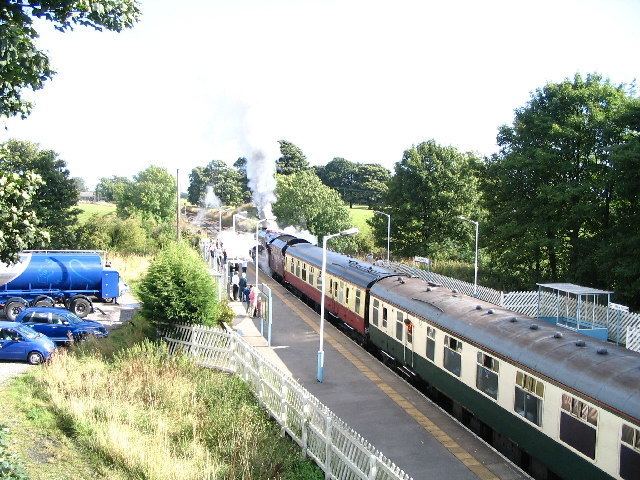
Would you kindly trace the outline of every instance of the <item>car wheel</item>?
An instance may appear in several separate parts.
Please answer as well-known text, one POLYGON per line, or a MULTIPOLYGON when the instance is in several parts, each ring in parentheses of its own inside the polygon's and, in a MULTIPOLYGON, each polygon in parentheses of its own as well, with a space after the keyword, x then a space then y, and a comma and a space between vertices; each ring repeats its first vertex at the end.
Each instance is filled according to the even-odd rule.
POLYGON ((85 317, 90 313, 91 309, 91 304, 86 298, 77 298, 73 300, 70 304, 69 310, 76 315, 81 318, 85 317))
POLYGON ((43 355, 39 352, 35 351, 31 351, 33 352, 30 352, 27 358, 29 364, 34 365, 40 364, 42 363, 44 359, 43 355))
POLYGON ((4 305, 4 311, 6 319, 7 320, 12 322, 16 320, 17 316, 26 308, 26 302, 21 299, 11 299, 4 305))

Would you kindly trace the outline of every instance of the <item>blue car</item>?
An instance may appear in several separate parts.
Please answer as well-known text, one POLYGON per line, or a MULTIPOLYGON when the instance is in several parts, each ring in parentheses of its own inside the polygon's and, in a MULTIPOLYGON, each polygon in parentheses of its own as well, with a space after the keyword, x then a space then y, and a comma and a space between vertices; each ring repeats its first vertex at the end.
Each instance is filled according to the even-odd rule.
POLYGON ((17 316, 16 322, 26 326, 30 327, 37 332, 44 334, 56 343, 63 344, 81 340, 90 335, 98 337, 104 337, 108 335, 108 331, 103 325, 98 322, 90 320, 84 320, 78 317, 66 309, 50 307, 31 307, 24 310, 17 316))
POLYGON ((38 364, 48 360, 55 349, 55 345, 53 341, 47 337, 22 324, 14 322, 2 322, 0 325, 0 360, 19 361, 26 361, 31 364, 38 364))

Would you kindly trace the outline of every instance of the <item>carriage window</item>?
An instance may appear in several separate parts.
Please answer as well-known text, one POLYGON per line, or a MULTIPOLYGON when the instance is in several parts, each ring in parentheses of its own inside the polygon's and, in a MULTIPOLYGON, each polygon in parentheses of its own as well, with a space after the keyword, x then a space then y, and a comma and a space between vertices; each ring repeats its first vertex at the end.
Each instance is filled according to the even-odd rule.
POLYGON ((498 384, 499 364, 498 360, 482 352, 478 352, 477 357, 477 370, 476 385, 478 389, 495 399, 497 399, 498 391, 498 384))
POLYGON ((403 336, 403 312, 399 311, 397 312, 396 329, 396 333, 395 335, 397 340, 402 340, 403 336))
POLYGON ((334 298, 338 298, 338 283, 339 282, 335 281, 333 283, 333 296, 334 298))
POLYGON ((412 343, 413 333, 413 324, 408 317, 405 324, 407 328, 407 343, 412 343))
POLYGON ((638 472, 640 472, 640 430, 623 424, 622 428, 621 437, 620 462, 620 477, 624 480, 638 480, 638 472))
POLYGON ((358 315, 360 313, 359 310, 360 310, 361 302, 361 291, 358 289, 356 289, 355 292, 355 311, 358 315))
POLYGON ((444 349, 444 367, 449 371, 457 376, 461 376, 461 358, 462 342, 449 336, 445 336, 444 349))
POLYGON ((307 263, 303 263, 302 266, 302 280, 306 282, 307 275, 306 264, 307 263))
POLYGON ((345 304, 348 305, 349 303, 349 298, 350 288, 348 287, 346 287, 346 291, 345 304))
POLYGON ((387 327, 388 313, 388 311, 386 307, 383 307, 382 312, 382 325, 385 329, 387 327))
POLYGON ((578 399, 566 394, 562 395, 560 430, 560 439, 577 450, 593 459, 595 458, 596 438, 596 433, 598 418, 598 410, 590 406, 578 399))
POLYGON ((542 410, 544 394, 544 386, 543 382, 521 372, 517 372, 516 377, 514 411, 520 415, 538 426, 542 426, 542 410))
POLYGON ((433 327, 427 326, 427 334, 426 351, 426 355, 429 360, 434 361, 435 351, 435 330, 433 327))
POLYGON ((379 301, 375 299, 373 300, 372 313, 372 320, 373 324, 377 326, 378 325, 379 309, 379 301))
POLYGON ((298 277, 302 276, 301 275, 301 267, 300 262, 298 259, 296 266, 296 271, 295 275, 298 277))
POLYGON ((322 287, 322 278, 321 271, 317 277, 317 282, 316 287, 319 289, 323 288, 322 287))
POLYGON ((314 286, 314 268, 312 267, 310 267, 309 278, 309 284, 312 286, 314 286))
POLYGON ((294 271, 294 262, 293 258, 289 258, 290 262, 290 271, 293 275, 294 271))

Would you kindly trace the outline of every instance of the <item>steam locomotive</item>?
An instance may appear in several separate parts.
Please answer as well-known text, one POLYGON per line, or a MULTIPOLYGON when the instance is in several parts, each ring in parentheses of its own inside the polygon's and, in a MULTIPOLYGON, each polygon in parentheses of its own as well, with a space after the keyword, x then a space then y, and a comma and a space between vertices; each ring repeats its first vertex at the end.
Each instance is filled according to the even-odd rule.
MULTIPOLYGON (((448 404, 453 412, 482 437, 538 479, 568 478, 640 480, 640 354, 563 329, 508 311, 450 289, 329 251, 327 261, 325 308, 331 316, 341 321, 361 342, 421 384, 431 393, 448 404)), ((315 308, 320 302, 322 249, 292 235, 266 230, 260 233, 263 268, 315 308)))

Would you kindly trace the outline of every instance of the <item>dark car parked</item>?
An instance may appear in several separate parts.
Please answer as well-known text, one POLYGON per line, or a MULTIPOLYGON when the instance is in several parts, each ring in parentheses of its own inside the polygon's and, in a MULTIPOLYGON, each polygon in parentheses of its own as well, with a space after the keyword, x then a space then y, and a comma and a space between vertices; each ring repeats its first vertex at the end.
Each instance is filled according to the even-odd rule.
POLYGON ((16 319, 16 322, 30 327, 37 332, 44 334, 56 343, 61 344, 70 342, 72 340, 78 341, 89 335, 100 337, 104 337, 108 335, 108 331, 103 325, 98 322, 90 320, 84 320, 65 309, 49 307, 33 307, 23 310, 16 319))

